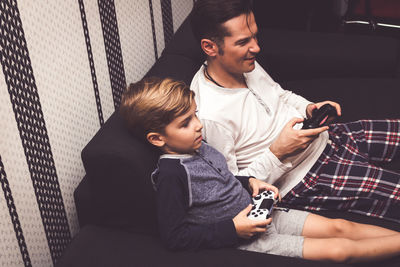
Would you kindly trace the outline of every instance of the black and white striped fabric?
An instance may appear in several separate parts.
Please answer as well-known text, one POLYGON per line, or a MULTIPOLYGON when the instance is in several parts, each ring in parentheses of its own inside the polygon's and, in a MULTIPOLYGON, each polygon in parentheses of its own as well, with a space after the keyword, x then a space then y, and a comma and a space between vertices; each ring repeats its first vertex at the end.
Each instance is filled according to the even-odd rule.
POLYGON ((119 105, 121 95, 127 83, 138 81, 153 64, 193 6, 194 1, 178 0, 110 0, 40 1, 1 0, 0 5, 0 181, 3 192, 0 196, 0 225, 2 234, 0 238, 0 266, 54 266, 73 237, 79 230, 73 195, 74 190, 84 175, 80 154, 81 150, 119 105))

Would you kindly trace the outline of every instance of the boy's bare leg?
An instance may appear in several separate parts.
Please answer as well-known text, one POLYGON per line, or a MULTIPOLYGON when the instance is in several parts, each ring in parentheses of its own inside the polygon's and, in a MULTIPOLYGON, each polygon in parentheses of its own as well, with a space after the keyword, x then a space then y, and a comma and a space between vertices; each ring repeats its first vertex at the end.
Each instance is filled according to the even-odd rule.
POLYGON ((334 237, 351 239, 352 240, 356 240, 379 237, 395 235, 399 233, 398 232, 385 228, 377 226, 365 224, 362 224, 341 219, 332 219, 321 216, 314 214, 310 214, 307 218, 304 225, 302 235, 306 237, 315 238, 330 238, 334 237))
POLYGON ((326 260, 338 262, 358 262, 385 259, 383 258, 389 258, 400 254, 400 234, 395 234, 395 235, 357 240, 352 240, 344 238, 323 238, 319 239, 315 238, 304 238, 303 255, 304 259, 317 260, 326 260))

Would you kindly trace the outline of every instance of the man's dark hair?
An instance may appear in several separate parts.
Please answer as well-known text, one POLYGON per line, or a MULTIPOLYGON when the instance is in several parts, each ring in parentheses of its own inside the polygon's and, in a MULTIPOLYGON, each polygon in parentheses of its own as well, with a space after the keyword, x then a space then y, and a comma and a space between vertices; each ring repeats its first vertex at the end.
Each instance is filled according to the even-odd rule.
POLYGON ((225 36, 230 36, 229 31, 221 25, 227 21, 243 14, 250 14, 252 11, 252 0, 197 0, 190 15, 190 19, 193 32, 199 43, 201 39, 206 38, 216 42, 218 45, 222 44, 225 36))

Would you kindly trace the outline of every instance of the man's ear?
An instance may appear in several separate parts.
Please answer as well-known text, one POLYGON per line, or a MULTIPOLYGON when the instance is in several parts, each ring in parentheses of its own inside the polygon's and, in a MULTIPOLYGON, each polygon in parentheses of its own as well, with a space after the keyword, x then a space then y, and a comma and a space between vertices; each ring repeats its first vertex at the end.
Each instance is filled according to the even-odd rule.
POLYGON ((209 39, 202 39, 201 42, 201 47, 206 54, 210 57, 215 57, 218 53, 218 45, 213 41, 209 39))
POLYGON ((165 144, 165 142, 163 136, 159 133, 153 132, 149 132, 146 137, 149 142, 155 146, 162 148, 165 144))

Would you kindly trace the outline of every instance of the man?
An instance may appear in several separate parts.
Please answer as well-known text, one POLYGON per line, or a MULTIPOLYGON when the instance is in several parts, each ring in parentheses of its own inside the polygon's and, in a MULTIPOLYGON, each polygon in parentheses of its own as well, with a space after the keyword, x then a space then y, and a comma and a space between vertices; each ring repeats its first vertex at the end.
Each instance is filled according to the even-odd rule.
POLYGON ((301 121, 312 114, 312 110, 328 103, 335 107, 339 116, 341 115, 340 105, 330 100, 314 104, 301 97, 283 89, 269 76, 255 60, 256 54, 260 51, 256 36, 258 29, 251 8, 251 0, 198 0, 195 5, 191 15, 191 21, 194 33, 207 57, 207 61, 194 77, 190 88, 196 92, 196 100, 203 125, 203 134, 207 142, 223 153, 227 160, 229 168, 235 175, 251 175, 276 185, 280 188, 284 203, 291 206, 313 210, 326 209, 348 210, 357 213, 386 218, 400 222, 400 175, 371 165, 370 161, 389 161, 398 155, 400 139, 400 121, 362 121, 313 129, 301 130, 301 121))

